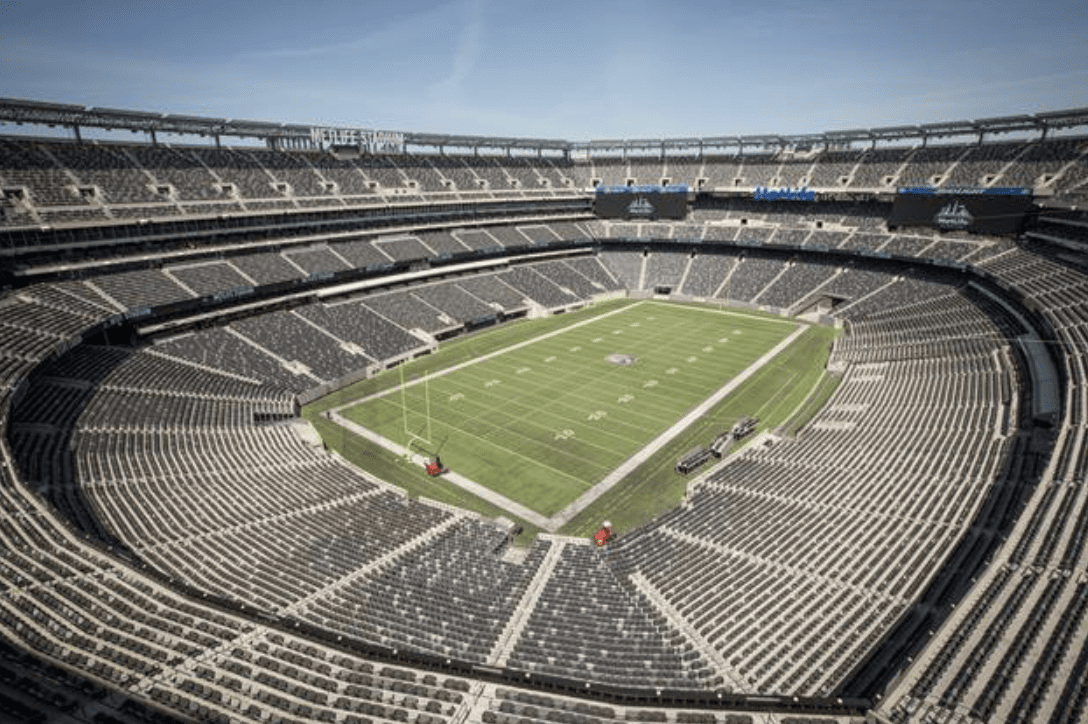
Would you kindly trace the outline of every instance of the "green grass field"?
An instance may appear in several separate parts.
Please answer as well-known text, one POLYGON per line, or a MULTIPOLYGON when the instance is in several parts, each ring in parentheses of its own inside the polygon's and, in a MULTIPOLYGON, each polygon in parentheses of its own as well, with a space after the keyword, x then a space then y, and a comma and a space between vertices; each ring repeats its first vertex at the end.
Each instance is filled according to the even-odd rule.
POLYGON ((645 302, 603 312, 592 320, 451 372, 371 398, 341 412, 347 418, 403 446, 415 434, 412 450, 428 455, 441 454, 444 463, 463 475, 548 517, 556 514, 796 329, 794 322, 745 316, 712 308, 645 302), (632 354, 637 360, 632 366, 620 366, 605 359, 612 353, 632 354))

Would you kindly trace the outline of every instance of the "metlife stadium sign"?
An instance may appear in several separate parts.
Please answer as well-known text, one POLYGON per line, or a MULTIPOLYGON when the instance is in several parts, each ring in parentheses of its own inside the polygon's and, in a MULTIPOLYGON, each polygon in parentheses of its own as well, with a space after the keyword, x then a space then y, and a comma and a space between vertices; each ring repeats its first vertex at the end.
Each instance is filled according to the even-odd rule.
POLYGON ((900 187, 897 191, 888 223, 889 227, 912 226, 927 226, 944 231, 961 231, 998 235, 1012 235, 1020 233, 1025 218, 1031 207, 1033 197, 1030 189, 1015 187, 992 188, 959 186, 938 188, 920 186, 916 187, 900 187))
POLYGON ((774 200, 793 201, 815 201, 816 197, 815 192, 810 189, 805 188, 795 189, 790 188, 780 189, 769 189, 765 187, 757 187, 753 194, 753 200, 765 200, 770 201, 774 200))
POLYGON ((670 185, 668 186, 598 186, 594 198, 594 211, 598 217, 607 218, 638 219, 656 219, 660 218, 681 219, 687 217, 689 188, 685 185, 670 185))
POLYGON ((378 153, 395 154, 404 153, 404 134, 399 132, 360 129, 340 128, 324 128, 314 127, 310 129, 311 139, 316 146, 352 146, 357 147, 361 153, 378 153))

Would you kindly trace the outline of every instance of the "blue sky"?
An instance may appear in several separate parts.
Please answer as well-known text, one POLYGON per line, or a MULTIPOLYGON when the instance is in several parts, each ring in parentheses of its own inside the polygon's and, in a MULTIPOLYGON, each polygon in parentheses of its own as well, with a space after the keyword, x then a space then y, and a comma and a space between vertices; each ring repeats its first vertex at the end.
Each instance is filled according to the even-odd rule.
POLYGON ((0 96, 218 117, 462 134, 557 138, 576 140, 813 132, 975 118, 1088 106, 1088 3, 1081 0, 1055 2, 965 1, 666 1, 389 0, 258 2, 187 0, 65 2, 0 0, 0 96))

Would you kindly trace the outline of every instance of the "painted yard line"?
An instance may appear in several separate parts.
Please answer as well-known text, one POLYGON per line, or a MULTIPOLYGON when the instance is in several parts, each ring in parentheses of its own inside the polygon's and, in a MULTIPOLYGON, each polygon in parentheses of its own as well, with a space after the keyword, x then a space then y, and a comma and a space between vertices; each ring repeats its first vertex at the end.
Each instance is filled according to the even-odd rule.
MULTIPOLYGON (((538 527, 544 528, 550 520, 517 502, 512 500, 461 475, 452 471, 443 475, 443 479, 448 481, 468 492, 538 527)), ((336 423, 357 434, 393 452, 402 458, 406 452, 403 447, 343 417, 337 412, 331 412, 330 416, 336 423)), ((413 454, 412 458, 413 462, 422 466, 423 462, 422 456, 413 454)))
MULTIPOLYGON (((568 473, 541 462, 528 457, 518 452, 510 450, 492 441, 466 430, 458 428, 455 432, 477 439, 503 451, 508 454, 526 461, 534 465, 545 468, 557 474, 570 479, 578 483, 582 488, 591 484, 588 481, 580 479, 568 473)), ((557 450, 559 452, 569 455, 567 451, 556 448, 545 440, 543 441, 533 438, 526 438, 536 442, 542 442, 547 446, 557 450)), ((403 455, 404 448, 393 441, 388 442, 401 448, 402 452, 399 454, 403 455)), ((375 432, 375 436, 382 437, 375 432)), ((584 461, 581 457, 577 459, 584 461)), ((594 467, 601 467, 598 464, 594 467)))
POLYGON ((797 324, 795 331, 697 407, 659 436, 647 446, 627 460, 573 503, 549 521, 549 530, 556 530, 578 514, 687 428, 784 350, 808 329, 808 324, 797 324))
MULTIPOLYGON (((625 312, 637 308, 646 302, 640 301, 632 305, 625 306, 620 308, 571 325, 496 351, 439 371, 413 381, 405 383, 404 387, 410 387, 421 383, 426 379, 444 376, 458 370, 533 344, 541 340, 550 338, 619 313, 625 312)), ((380 397, 399 391, 402 386, 398 385, 392 388, 376 393, 362 399, 334 409, 335 412, 344 407, 366 401, 372 398, 380 397)))
MULTIPOLYGON (((574 458, 582 463, 586 463, 596 468, 609 469, 600 463, 596 463, 576 455, 570 451, 557 447, 547 439, 554 434, 555 430, 551 428, 540 428, 546 433, 540 438, 530 437, 508 427, 496 424, 485 435, 477 435, 461 427, 442 422, 438 423, 452 429, 455 432, 465 434, 485 442, 509 454, 531 461, 532 459, 506 447, 487 436, 496 431, 503 431, 546 446, 565 456, 574 458)), ((580 439, 579 442, 603 451, 613 457, 618 456, 614 450, 580 439)), ((520 417, 515 417, 514 420, 519 422, 534 413, 531 411, 520 417)), ((592 484, 587 480, 578 480, 586 487, 592 484)), ((639 441, 628 441, 629 445, 638 447, 639 441)), ((391 400, 377 400, 388 404, 395 405, 391 400)), ((543 463, 538 462, 542 466, 555 470, 543 463)), ((585 421, 577 424, 586 425, 585 421)))
MULTIPOLYGON (((652 403, 656 400, 676 403, 676 394, 671 394, 660 385, 653 388, 645 388, 643 380, 618 382, 611 379, 584 375, 589 378, 588 382, 554 399, 546 405, 533 408, 543 410, 553 405, 563 404, 563 399, 579 392, 591 384, 600 387, 610 387, 614 390, 613 394, 632 394, 652 403)), ((679 413, 705 398, 706 394, 713 389, 713 384, 704 384, 693 390, 691 385, 682 385, 689 388, 683 391, 674 391, 684 396, 675 414, 679 413)), ((509 404, 508 399, 499 397, 495 392, 480 391, 478 388, 448 380, 444 384, 461 385, 460 391, 501 399, 504 404, 509 404)), ((567 376, 555 380, 551 385, 538 385, 530 394, 553 388, 560 382, 567 382, 567 376)), ((629 414, 650 419, 659 419, 661 415, 653 415, 639 412, 632 408, 629 414)), ((669 387, 680 386, 672 375, 660 380, 669 387)), ((616 405, 615 400, 602 400, 590 404, 598 405, 616 405)), ((482 382, 487 375, 481 375, 475 378, 482 382)), ((616 373, 622 373, 622 368, 617 368, 616 373)), ((520 404, 520 400, 515 400, 513 404, 520 404)), ((714 376, 720 380, 721 373, 714 376)))
MULTIPOLYGON (((507 413, 513 421, 520 422, 535 414, 542 414, 562 420, 565 426, 574 425, 587 425, 588 420, 584 418, 581 409, 577 418, 569 418, 543 406, 517 400, 507 400, 488 392, 473 387, 468 389, 474 395, 497 400, 500 404, 489 405, 466 396, 462 399, 466 405, 470 405, 480 412, 472 414, 466 414, 466 418, 456 424, 445 422, 442 423, 455 429, 461 429, 469 423, 505 412, 512 406, 527 410, 523 413, 507 413)), ((614 431, 600 431, 629 445, 639 446, 643 442, 642 438, 633 440, 614 431)), ((438 402, 438 407, 432 406, 432 418, 440 418, 452 403, 438 402)), ((620 420, 618 424, 644 432, 645 428, 620 420)), ((424 414, 424 410, 418 409, 414 403, 408 406, 411 413, 417 415, 424 414)), ((554 429, 536 425, 545 431, 548 436, 554 434, 554 429)), ((381 401, 396 405, 400 409, 400 405, 391 400, 383 399, 381 401)), ((616 406, 615 402, 600 402, 600 406, 609 405, 616 406)), ((652 416, 639 414, 650 419, 658 419, 652 416)), ((607 452, 606 448, 595 446, 607 452)), ((625 413, 634 413, 625 409, 625 413)))
MULTIPOLYGON (((565 382, 567 377, 575 376, 583 370, 589 370, 598 364, 598 359, 586 361, 563 360, 567 374, 549 375, 549 370, 559 368, 546 362, 542 366, 538 360, 526 360, 522 363, 513 365, 512 369, 532 365, 533 376, 525 381, 536 379, 538 370, 551 383, 565 382)), ((702 352, 702 348, 692 350, 692 353, 702 357, 709 354, 714 355, 712 359, 718 365, 734 366, 742 370, 741 362, 749 363, 754 352, 745 355, 735 351, 738 345, 724 346, 719 345, 713 352, 708 353, 702 352)), ((483 379, 489 375, 478 371, 466 370, 461 375, 471 375, 475 379, 483 379)), ((699 386, 695 391, 701 398, 706 391, 706 386, 699 386)), ((683 385, 683 379, 671 376, 671 380, 683 385)), ((779 340, 767 340, 767 349, 779 340)), ((635 349, 630 352, 637 356, 641 350, 635 349)), ((644 371, 640 374, 653 374, 653 371, 644 371)), ((684 364, 686 361, 678 361, 673 364, 684 364)), ((609 384, 618 384, 609 379, 609 384)), ((673 346, 673 339, 670 339, 670 346, 673 346)), ((683 352, 677 356, 683 357, 683 352)), ((668 361, 660 364, 670 364, 668 361)), ((650 347, 648 343, 643 346, 650 347)), ((703 342, 703 347, 708 346, 703 342)))
MULTIPOLYGON (((570 389, 557 397, 552 401, 558 401, 567 396, 576 394, 585 388, 600 383, 603 377, 594 377, 587 375, 586 383, 570 389)), ((623 372, 623 368, 619 367, 615 367, 614 369, 610 370, 607 376, 612 376, 623 372)), ((655 339, 664 337, 668 335, 670 330, 666 327, 660 334, 654 336, 655 339)), ((546 405, 538 409, 547 409, 546 405)), ((477 416, 471 419, 476 419, 480 416, 477 416)))
MULTIPOLYGON (((705 337, 708 332, 712 331, 712 327, 708 325, 706 328, 700 327, 691 329, 690 336, 694 338, 705 337)), ((683 308, 670 308, 669 312, 671 317, 687 317, 687 310, 692 308, 685 307, 683 308)), ((670 346, 675 347, 677 342, 681 344, 687 342, 688 334, 677 338, 674 327, 672 329, 673 333, 670 339, 670 346)), ((526 360, 519 363, 513 363, 512 366, 525 366, 538 360, 526 360)), ((640 346, 648 346, 648 341, 644 338, 635 341, 640 346)), ((706 346, 701 342, 693 342, 693 352, 699 351, 699 345, 706 346)), ((616 311, 626 311, 633 310, 639 305, 634 305, 616 311)), ((752 319, 763 321, 758 318, 745 315, 738 315, 750 320, 752 319)), ((589 366, 593 364, 591 361, 577 366, 580 368, 589 366)), ((698 390, 700 400, 702 398, 703 390, 698 390)), ((537 337, 537 341, 544 339, 544 337, 537 337)), ((587 321, 594 321, 600 318, 595 318, 587 321)), ((714 326, 718 326, 721 322, 716 322, 714 326)), ((572 325, 568 330, 574 330, 572 325)), ((570 365, 570 359, 565 362, 570 365)), ((417 384, 417 381, 409 384, 417 384)))
MULTIPOLYGON (((594 403, 606 408, 609 423, 624 428, 632 428, 640 433, 637 439, 632 439, 614 430, 604 430, 594 427, 590 429, 621 441, 630 446, 640 447, 647 439, 652 439, 652 429, 660 427, 661 416, 638 412, 632 408, 624 407, 617 408, 618 403, 614 401, 594 403), (643 418, 655 423, 650 429, 643 425, 639 425, 633 418, 643 418)), ((589 421, 585 418, 584 409, 578 408, 576 417, 570 417, 550 409, 546 410, 541 407, 519 401, 512 401, 504 404, 529 410, 523 414, 510 415, 517 422, 535 414, 541 414, 561 421, 562 427, 586 426, 589 421)), ((458 430, 467 422, 495 414, 502 406, 488 406, 466 396, 459 404, 471 405, 475 409, 484 409, 478 414, 466 414, 466 419, 456 423, 448 422, 443 418, 441 423, 458 430)), ((452 403, 438 403, 446 406, 446 410, 432 408, 432 418, 440 418, 445 414, 456 411, 449 408, 452 403)), ((424 414, 424 411, 410 404, 409 409, 413 415, 424 414)), ((555 433, 555 429, 537 425, 551 435, 555 433)), ((669 417, 679 415, 687 406, 670 413, 669 417)), ((587 443, 606 452, 613 452, 588 442, 587 443)), ((566 409, 574 409, 571 405, 566 405, 566 409)), ((696 399, 703 400, 703 394, 696 399)), ((585 442, 585 437, 578 440, 585 442)), ((473 389, 474 394, 480 391, 473 389)))
MULTIPOLYGON (((734 316, 776 324, 798 324, 797 320, 790 318, 770 318, 721 309, 715 308, 714 302, 685 304, 682 308, 729 316, 734 316), (694 305, 702 304, 706 306, 694 306, 694 305)), ((654 306, 664 306, 673 308, 670 303, 654 300, 646 300, 647 303, 654 306)))

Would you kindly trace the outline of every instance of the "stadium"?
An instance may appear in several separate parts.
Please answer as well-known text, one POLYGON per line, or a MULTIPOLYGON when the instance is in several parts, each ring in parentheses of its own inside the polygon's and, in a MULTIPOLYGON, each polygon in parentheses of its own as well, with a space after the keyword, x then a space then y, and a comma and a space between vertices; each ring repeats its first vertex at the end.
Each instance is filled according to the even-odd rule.
POLYGON ((1088 369, 1088 108, 809 133, 585 141, 396 131, 0 97, 0 717, 3 721, 112 724, 199 722, 494 724, 652 722, 759 724, 1082 722, 1088 719, 1088 369))

